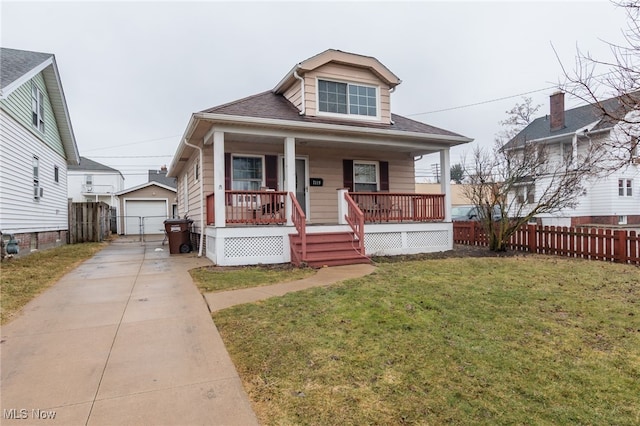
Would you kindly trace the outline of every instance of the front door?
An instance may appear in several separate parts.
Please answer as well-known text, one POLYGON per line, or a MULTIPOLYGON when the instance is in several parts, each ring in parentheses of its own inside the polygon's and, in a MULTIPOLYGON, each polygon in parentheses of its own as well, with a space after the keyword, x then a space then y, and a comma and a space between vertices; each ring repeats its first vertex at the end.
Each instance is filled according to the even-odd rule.
MULTIPOLYGON (((308 207, 308 193, 307 162, 307 158, 301 157, 297 157, 295 163, 296 188, 295 193, 296 198, 307 218, 309 220, 308 207)), ((281 190, 285 189, 284 178, 285 174, 284 169, 284 157, 282 157, 281 162, 280 185, 281 190)))
POLYGON ((306 160, 298 158, 296 160, 296 198, 301 207, 306 215, 307 215, 306 201, 307 197, 307 189, 306 166, 306 160))

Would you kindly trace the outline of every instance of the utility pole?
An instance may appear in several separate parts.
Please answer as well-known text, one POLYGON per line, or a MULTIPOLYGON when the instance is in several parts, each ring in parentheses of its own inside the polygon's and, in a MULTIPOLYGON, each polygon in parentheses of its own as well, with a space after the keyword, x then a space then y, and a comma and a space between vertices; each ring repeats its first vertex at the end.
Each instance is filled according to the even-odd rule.
POLYGON ((440 183, 440 164, 438 163, 432 164, 436 179, 436 183, 440 183))

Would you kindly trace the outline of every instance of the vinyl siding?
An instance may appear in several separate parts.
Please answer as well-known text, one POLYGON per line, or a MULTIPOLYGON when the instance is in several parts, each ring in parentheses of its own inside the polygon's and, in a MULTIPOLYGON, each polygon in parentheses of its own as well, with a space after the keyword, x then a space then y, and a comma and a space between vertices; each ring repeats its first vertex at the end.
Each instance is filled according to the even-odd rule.
POLYGON ((0 112, 0 231, 7 233, 16 233, 39 232, 50 230, 68 230, 67 193, 67 170, 65 158, 58 152, 52 150, 30 131, 26 129, 3 109, 0 112), (35 154, 39 159, 39 181, 44 193, 40 201, 33 198, 33 178, 32 159, 35 154), (54 181, 54 166, 59 168, 59 183, 54 181))
MULTIPOLYGON (((296 150, 296 156, 308 157, 309 177, 323 178, 323 187, 309 187, 309 194, 310 210, 308 214, 311 223, 322 224, 334 224, 338 222, 338 209, 337 189, 343 187, 342 159, 381 161, 389 161, 390 192, 415 193, 414 160, 405 154, 372 151, 364 149, 343 149, 339 150, 313 147, 298 146, 296 150)), ((278 145, 263 145, 227 142, 225 146, 226 151, 235 154, 268 155, 283 155, 283 147, 278 145)), ((211 187, 211 191, 204 194, 213 193, 212 174, 211 162, 204 168, 208 169, 205 183, 205 187, 211 187)), ((190 219, 199 220, 193 212, 194 197, 190 197, 190 219)), ((197 185, 191 184, 190 191, 197 189, 197 185)), ((180 194, 178 200, 183 200, 180 194)))
MULTIPOLYGON (((380 112, 380 121, 384 123, 389 123, 391 119, 389 87, 377 78, 373 73, 366 69, 357 68, 333 63, 329 63, 305 74, 305 92, 306 114, 312 116, 318 115, 317 106, 316 86, 318 78, 336 81, 358 83, 377 87, 378 91, 380 112)), ((349 119, 348 114, 344 118, 349 119)))
POLYGON ((45 144, 61 156, 65 156, 64 150, 58 127, 44 79, 41 73, 21 86, 14 91, 5 99, 0 100, 0 106, 20 124, 37 138, 45 142, 45 144), (31 106, 32 84, 36 85, 44 95, 45 119, 45 129, 44 134, 32 126, 32 111, 31 106))

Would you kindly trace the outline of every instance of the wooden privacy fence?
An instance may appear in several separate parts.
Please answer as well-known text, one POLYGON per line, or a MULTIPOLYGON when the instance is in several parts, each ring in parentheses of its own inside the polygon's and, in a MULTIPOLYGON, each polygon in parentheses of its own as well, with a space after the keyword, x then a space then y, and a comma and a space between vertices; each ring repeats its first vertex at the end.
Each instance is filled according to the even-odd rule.
POLYGON ((68 208, 69 212, 68 216, 69 220, 69 226, 68 243, 71 244, 87 242, 101 242, 110 235, 110 209, 109 205, 103 202, 85 202, 83 203, 69 203, 68 208))
MULTIPOLYGON (((586 228, 524 225, 511 236, 507 245, 509 249, 534 253, 607 261, 640 265, 640 236, 634 231, 618 229, 586 228)), ((453 235, 454 243, 469 245, 488 246, 487 235, 480 222, 453 222, 453 235)))

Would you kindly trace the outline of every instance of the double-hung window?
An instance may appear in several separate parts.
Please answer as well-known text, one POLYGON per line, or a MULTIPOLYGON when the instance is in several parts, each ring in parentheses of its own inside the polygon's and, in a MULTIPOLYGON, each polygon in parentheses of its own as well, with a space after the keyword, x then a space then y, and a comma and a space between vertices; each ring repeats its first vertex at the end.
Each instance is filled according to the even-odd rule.
POLYGON ((320 112, 351 115, 370 117, 377 117, 378 113, 377 103, 377 88, 369 86, 325 80, 318 80, 318 108, 320 112))
POLYGON ((354 188, 355 192, 374 192, 378 190, 379 186, 379 177, 378 162, 354 161, 353 165, 354 181, 354 188))
POLYGON ((33 176, 34 198, 36 200, 40 198, 40 194, 39 171, 39 159, 37 156, 33 156, 32 160, 33 176))
POLYGON ((44 96, 41 90, 34 84, 32 86, 32 125, 41 132, 45 132, 44 119, 44 96))
POLYGON ((238 156, 234 155, 232 159, 232 190, 241 190, 258 191, 263 185, 263 156, 238 156))
POLYGON ((618 182, 618 195, 622 197, 622 196, 626 196, 631 197, 632 195, 632 180, 630 179, 619 179, 618 182))

